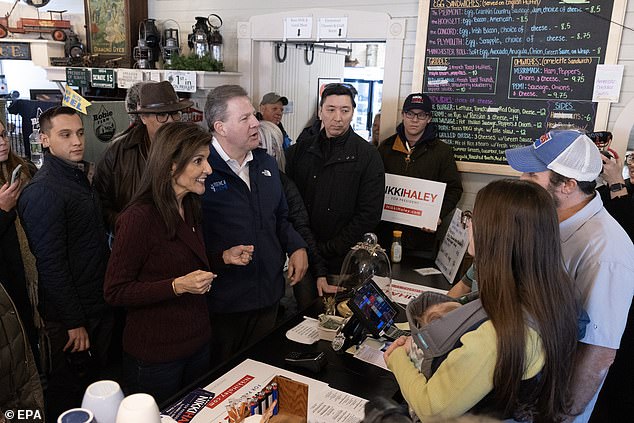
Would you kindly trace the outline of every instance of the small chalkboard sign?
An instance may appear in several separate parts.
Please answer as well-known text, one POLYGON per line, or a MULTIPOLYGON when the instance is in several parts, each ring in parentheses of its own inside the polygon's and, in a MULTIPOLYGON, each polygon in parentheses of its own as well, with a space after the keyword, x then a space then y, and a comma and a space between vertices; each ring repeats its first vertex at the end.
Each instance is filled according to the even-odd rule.
POLYGON ((453 147, 460 170, 491 173, 509 174, 504 154, 504 149, 527 145, 554 126, 573 125, 587 130, 606 129, 608 105, 591 102, 597 65, 616 62, 619 42, 608 42, 620 38, 620 28, 610 22, 622 18, 625 1, 595 0, 421 0, 415 68, 414 85, 430 96, 434 102, 433 118, 439 127, 441 138, 453 147))

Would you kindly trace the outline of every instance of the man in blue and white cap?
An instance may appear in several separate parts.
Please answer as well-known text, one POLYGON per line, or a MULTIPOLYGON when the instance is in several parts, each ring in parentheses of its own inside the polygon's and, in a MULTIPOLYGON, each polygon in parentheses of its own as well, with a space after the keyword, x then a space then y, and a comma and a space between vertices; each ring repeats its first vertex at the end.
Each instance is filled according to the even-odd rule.
POLYGON ((533 181, 544 187, 553 197, 558 212, 563 256, 566 267, 574 281, 582 303, 590 318, 584 337, 579 340, 577 357, 572 384, 573 407, 568 421, 588 422, 603 382, 618 350, 634 292, 634 246, 623 228, 608 214, 595 190, 595 180, 602 171, 602 162, 600 152, 591 140, 582 132, 575 130, 558 130, 554 129, 542 136, 530 146, 506 150, 506 157, 511 167, 523 173, 521 179, 533 181))

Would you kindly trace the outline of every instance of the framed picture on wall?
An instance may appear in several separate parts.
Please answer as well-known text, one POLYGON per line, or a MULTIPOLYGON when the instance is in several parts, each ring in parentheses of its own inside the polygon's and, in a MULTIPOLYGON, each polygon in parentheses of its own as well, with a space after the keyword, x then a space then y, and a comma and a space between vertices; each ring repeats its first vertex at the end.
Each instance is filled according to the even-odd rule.
POLYGON ((147 18, 147 2, 143 1, 123 0, 84 0, 85 6, 86 32, 87 45, 90 52, 106 59, 122 57, 123 61, 119 66, 130 67, 133 62, 132 51, 138 40, 140 22, 147 18))

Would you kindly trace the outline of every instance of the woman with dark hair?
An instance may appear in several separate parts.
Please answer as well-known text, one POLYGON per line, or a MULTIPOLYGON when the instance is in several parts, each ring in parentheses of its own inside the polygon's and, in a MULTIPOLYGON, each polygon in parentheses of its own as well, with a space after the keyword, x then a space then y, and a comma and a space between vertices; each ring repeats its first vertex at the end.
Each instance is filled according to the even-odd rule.
POLYGON ((37 169, 32 163, 21 158, 13 152, 5 125, 0 121, 0 281, 4 286, 15 304, 25 328, 30 344, 36 359, 40 358, 38 346, 38 333, 34 321, 34 308, 32 304, 37 302, 37 272, 35 266, 35 260, 29 249, 25 233, 17 214, 16 206, 22 190, 29 182, 37 169), (17 166, 21 166, 19 177, 12 185, 11 181, 13 172, 17 166))
POLYGON ((210 271, 200 228, 201 220, 199 197, 205 191, 205 179, 212 171, 208 162, 210 134, 195 124, 176 122, 163 125, 156 133, 156 141, 148 158, 147 167, 135 196, 117 220, 115 240, 105 279, 104 294, 107 301, 113 305, 126 307, 127 315, 123 337, 124 363, 124 375, 131 391, 151 393, 159 403, 174 394, 209 368, 209 343, 211 332, 205 295, 210 289, 214 275, 210 271))
POLYGON ((482 305, 490 319, 460 338, 460 346, 451 351, 429 379, 419 374, 407 355, 411 339, 400 338, 385 353, 386 362, 395 375, 405 398, 421 420, 436 415, 451 417, 470 412, 486 413, 499 418, 511 418, 521 421, 560 421, 569 411, 569 392, 577 335, 577 311, 572 283, 563 266, 556 209, 551 196, 542 188, 531 182, 505 179, 492 182, 477 193, 472 220, 468 219, 469 253, 474 255, 482 305))

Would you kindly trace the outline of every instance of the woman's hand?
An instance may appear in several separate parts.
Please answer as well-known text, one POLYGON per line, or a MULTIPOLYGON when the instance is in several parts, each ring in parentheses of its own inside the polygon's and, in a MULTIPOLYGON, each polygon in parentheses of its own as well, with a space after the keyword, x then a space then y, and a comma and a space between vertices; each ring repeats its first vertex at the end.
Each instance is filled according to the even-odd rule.
POLYGON ((243 266, 249 264, 252 260, 254 249, 254 245, 237 245, 227 250, 223 251, 222 258, 224 263, 230 265, 236 265, 243 266))
POLYGON ((13 184, 9 186, 9 181, 0 187, 0 208, 6 212, 11 211, 16 205, 21 191, 20 189, 23 181, 19 180, 13 184))
POLYGON ((405 336, 401 336, 390 345, 387 350, 383 353, 384 360, 387 364, 388 359, 391 353, 395 350, 400 347, 405 346, 406 342, 406 338, 405 336))
POLYGON ((197 270, 184 276, 176 278, 173 282, 173 288, 176 295, 180 295, 184 293, 199 294, 206 294, 211 288, 211 284, 216 275, 210 272, 201 270, 197 270))

